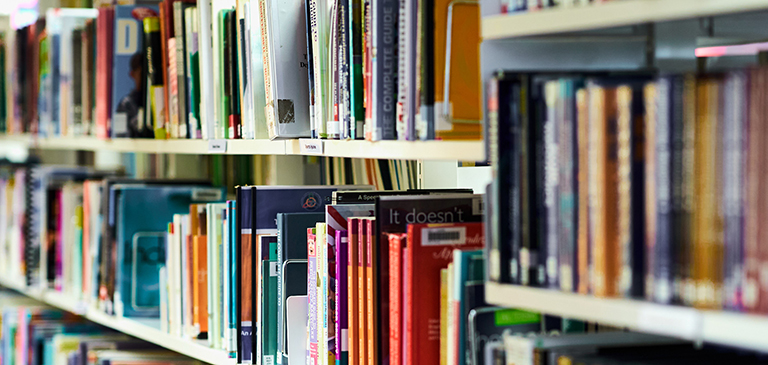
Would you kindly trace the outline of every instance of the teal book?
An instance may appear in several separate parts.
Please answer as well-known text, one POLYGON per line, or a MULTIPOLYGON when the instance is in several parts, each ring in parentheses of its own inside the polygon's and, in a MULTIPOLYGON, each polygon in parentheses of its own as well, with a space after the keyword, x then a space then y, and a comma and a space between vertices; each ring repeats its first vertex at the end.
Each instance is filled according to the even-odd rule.
POLYGON ((216 27, 218 28, 219 44, 216 57, 219 57, 218 70, 214 70, 218 73, 218 86, 216 91, 219 95, 218 99, 216 125, 216 135, 225 139, 229 138, 228 133, 229 130, 228 125, 230 110, 230 104, 228 88, 228 70, 231 66, 227 64, 228 57, 226 52, 229 48, 229 39, 227 35, 229 31, 227 25, 227 17, 234 11, 227 9, 219 12, 216 21, 216 27))
POLYGON ((115 297, 115 313, 127 317, 146 317, 159 318, 160 291, 159 286, 160 269, 165 262, 167 224, 173 221, 173 214, 188 214, 190 204, 222 201, 226 195, 226 189, 195 185, 124 185, 118 184, 112 186, 111 191, 115 194, 116 208, 115 221, 117 249, 117 261, 115 297))
POLYGON ((277 293, 277 236, 262 236, 262 273, 261 278, 262 292, 262 310, 260 323, 262 338, 261 346, 262 364, 274 364, 277 353, 277 304, 278 300, 277 293))
MULTIPOLYGON (((465 311, 468 301, 466 294, 465 287, 468 282, 475 281, 482 281, 484 278, 484 262, 482 250, 463 251, 456 249, 453 252, 454 277, 457 279, 454 282, 454 291, 453 306, 458 309, 457 317, 462 315, 465 311)), ((459 340, 457 345, 458 349, 458 359, 466 359, 467 345, 467 319, 457 320, 458 326, 458 336, 459 340)))

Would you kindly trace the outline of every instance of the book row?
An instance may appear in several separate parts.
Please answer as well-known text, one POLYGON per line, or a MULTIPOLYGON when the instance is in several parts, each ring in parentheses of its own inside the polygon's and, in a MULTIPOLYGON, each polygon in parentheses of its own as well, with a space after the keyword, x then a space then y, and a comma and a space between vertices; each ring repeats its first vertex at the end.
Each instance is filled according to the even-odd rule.
POLYGON ((495 175, 491 203, 497 209, 491 219, 495 236, 490 254, 489 275, 495 281, 564 290, 605 297, 624 296, 705 308, 768 313, 768 287, 758 268, 766 262, 763 207, 768 197, 764 192, 766 113, 764 98, 768 85, 768 69, 759 68, 712 75, 671 75, 659 77, 648 74, 570 74, 500 73, 490 82, 489 116, 492 130, 499 132, 492 142, 495 175))
POLYGON ((766 364, 768 361, 763 354, 733 350, 733 349, 707 345, 698 346, 670 338, 630 332, 611 331, 586 334, 553 335, 549 334, 526 336, 506 330, 501 341, 493 342, 486 346, 489 361, 484 364, 527 365, 602 365, 606 364, 619 365, 629 364, 646 365, 689 364, 766 364))
POLYGON ((68 313, 40 306, 23 306, 19 307, 3 307, 0 321, 2 332, 0 339, 0 365, 27 365, 31 364, 50 365, 119 365, 162 364, 193 365, 201 363, 163 349, 153 344, 138 340, 85 321, 81 318, 68 313))
POLYGON ((479 68, 479 9, 477 4, 451 5, 446 1, 368 3, 362 0, 336 1, 300 0, 272 3, 261 0, 229 0, 196 4, 194 0, 165 0, 153 5, 96 5, 96 9, 72 8, 51 9, 35 23, 2 36, 4 100, 0 129, 9 133, 34 133, 45 137, 95 135, 101 138, 284 139, 296 138, 361 139, 376 140, 481 139, 481 86, 479 68))

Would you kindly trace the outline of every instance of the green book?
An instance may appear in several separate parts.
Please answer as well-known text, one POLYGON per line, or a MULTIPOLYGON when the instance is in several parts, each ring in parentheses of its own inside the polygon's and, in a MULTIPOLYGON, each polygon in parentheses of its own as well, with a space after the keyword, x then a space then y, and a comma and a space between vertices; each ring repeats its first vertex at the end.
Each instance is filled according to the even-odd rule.
POLYGON ((229 48, 229 29, 227 26, 227 18, 233 11, 229 9, 225 9, 220 11, 217 17, 216 27, 218 28, 218 43, 219 47, 215 51, 219 60, 218 66, 218 79, 219 83, 215 89, 219 95, 217 109, 217 115, 215 127, 218 135, 225 139, 228 139, 228 134, 230 107, 230 99, 228 80, 229 68, 232 65, 228 62, 229 58, 228 50, 229 48))
POLYGON ((278 283, 277 268, 277 236, 270 236, 268 242, 262 241, 262 270, 261 274, 262 296, 262 317, 259 323, 262 338, 261 347, 262 364, 275 364, 277 352, 277 287, 278 283))

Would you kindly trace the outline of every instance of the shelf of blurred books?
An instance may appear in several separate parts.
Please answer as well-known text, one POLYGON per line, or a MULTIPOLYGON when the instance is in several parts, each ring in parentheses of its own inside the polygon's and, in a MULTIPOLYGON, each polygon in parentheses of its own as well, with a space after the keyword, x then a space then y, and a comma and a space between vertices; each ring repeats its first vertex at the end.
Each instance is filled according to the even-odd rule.
POLYGON ((531 10, 510 8, 505 0, 499 3, 499 14, 483 17, 481 33, 484 40, 488 40, 572 32, 684 19, 732 14, 768 9, 768 2, 761 0, 615 0, 605 3, 588 3, 584 5, 531 10))
POLYGON ((676 337, 688 340, 708 342, 758 350, 765 350, 768 346, 768 318, 757 315, 698 309, 680 306, 666 305, 643 301, 619 298, 603 298, 551 290, 491 282, 487 282, 485 290, 486 302, 502 306, 536 310, 544 313, 620 327, 643 332, 676 337))
POLYGON ((15 290, 29 297, 65 311, 80 315, 92 321, 115 330, 160 346, 192 358, 214 365, 236 365, 236 360, 229 357, 228 353, 223 350, 213 349, 206 346, 207 340, 189 340, 163 332, 160 328, 160 319, 132 319, 112 316, 69 297, 65 294, 51 290, 35 290, 4 277, 0 277, 0 286, 15 290))
POLYGON ((394 159, 423 160, 444 160, 481 161, 485 160, 485 149, 483 141, 354 141, 303 139, 277 141, 265 140, 195 140, 111 139, 105 140, 94 137, 77 137, 39 138, 28 135, 2 135, 0 142, 14 142, 38 149, 64 150, 105 151, 155 153, 190 154, 268 155, 311 155, 336 157, 394 159))

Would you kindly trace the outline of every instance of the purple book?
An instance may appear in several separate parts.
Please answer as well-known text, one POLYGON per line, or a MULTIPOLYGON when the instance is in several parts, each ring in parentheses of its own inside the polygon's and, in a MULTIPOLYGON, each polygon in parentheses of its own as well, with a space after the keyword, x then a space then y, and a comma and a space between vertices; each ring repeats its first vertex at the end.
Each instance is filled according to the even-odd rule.
POLYGON ((336 242, 335 248, 336 250, 336 302, 335 327, 336 341, 335 352, 337 364, 342 365, 348 364, 348 304, 347 300, 348 292, 347 284, 348 242, 348 231, 344 230, 337 230, 335 238, 336 242))

